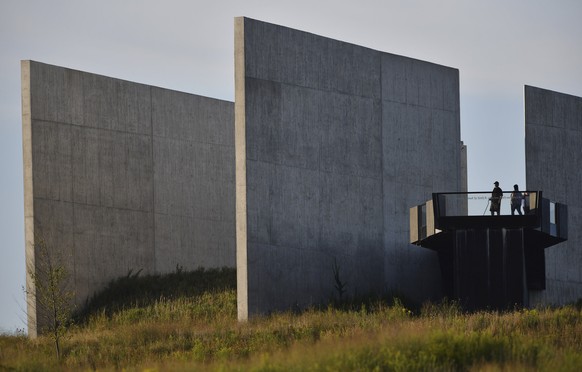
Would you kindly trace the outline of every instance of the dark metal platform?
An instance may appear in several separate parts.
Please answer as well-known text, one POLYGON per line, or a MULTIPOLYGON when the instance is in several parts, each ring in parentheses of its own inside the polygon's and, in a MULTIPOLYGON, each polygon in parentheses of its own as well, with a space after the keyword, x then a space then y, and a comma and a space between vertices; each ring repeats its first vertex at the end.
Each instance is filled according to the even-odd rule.
POLYGON ((540 191, 531 192, 533 204, 529 214, 523 215, 468 215, 467 206, 458 202, 463 193, 433 194, 433 200, 411 209, 411 243, 436 251, 440 262, 444 296, 460 300, 464 307, 469 310, 484 309, 506 309, 529 304, 529 290, 545 290, 545 260, 544 249, 567 240, 567 209, 565 205, 551 202, 542 198, 540 191), (445 199, 447 195, 454 195, 454 201, 445 199))

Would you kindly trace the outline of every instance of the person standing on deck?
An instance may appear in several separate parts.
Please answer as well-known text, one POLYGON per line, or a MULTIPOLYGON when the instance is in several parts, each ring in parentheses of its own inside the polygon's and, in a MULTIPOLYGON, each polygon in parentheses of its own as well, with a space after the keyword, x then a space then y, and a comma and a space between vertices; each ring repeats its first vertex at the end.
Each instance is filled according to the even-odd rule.
POLYGON ((502 189, 499 186, 499 182, 495 180, 494 184, 495 186, 492 192, 491 198, 490 199, 491 203, 490 210, 492 216, 497 212, 498 217, 500 214, 500 206, 503 193, 502 189))

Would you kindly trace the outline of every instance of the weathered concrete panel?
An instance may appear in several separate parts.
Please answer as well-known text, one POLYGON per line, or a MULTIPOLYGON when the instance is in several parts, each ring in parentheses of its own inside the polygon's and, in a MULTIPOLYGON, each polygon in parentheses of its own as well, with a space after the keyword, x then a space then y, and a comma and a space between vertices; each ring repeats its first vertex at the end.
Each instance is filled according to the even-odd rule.
POLYGON ((151 135, 151 113, 152 109, 150 87, 143 85, 92 74, 83 74, 83 122, 78 124, 88 127, 132 133, 137 133, 151 135))
MULTIPOLYGON (((25 194, 26 256, 28 265, 35 265, 34 240, 44 237, 52 251, 61 252, 64 265, 70 274, 76 304, 81 305, 86 299, 112 279, 140 270, 144 273, 169 273, 179 265, 186 268, 235 266, 234 229, 234 156, 233 103, 167 90, 29 61, 22 61, 23 118, 23 141, 25 169, 25 194)), ((29 307, 29 334, 35 337, 37 330, 36 307, 29 307)))
POLYGON ((411 251, 408 242, 408 211, 410 207, 428 199, 434 189, 461 190, 461 153, 457 70, 421 61, 379 52, 315 35, 244 18, 235 19, 236 140, 237 173, 237 253, 239 318, 244 319, 253 314, 325 301, 335 296, 332 264, 337 261, 349 294, 379 293, 388 288, 405 290, 414 297, 425 298, 438 292, 438 261, 430 251, 411 251))
POLYGON ((232 102, 223 101, 159 88, 151 87, 152 103, 152 128, 154 136, 177 139, 188 140, 200 143, 207 143, 218 144, 233 147, 234 135, 232 124, 234 116, 232 102))
POLYGON ((50 122, 71 124, 72 123, 79 124, 83 122, 83 94, 82 90, 83 80, 82 72, 61 68, 52 67, 50 68, 29 70, 27 77, 29 92, 35 94, 29 97, 30 105, 30 114, 32 118, 45 120, 50 122))
POLYGON ((579 168, 582 161, 582 98, 529 86, 525 86, 526 165, 526 175, 527 189, 543 190, 544 197, 568 205, 568 241, 545 250, 546 262, 546 290, 530 293, 532 304, 562 304, 582 299, 582 275, 579 263, 582 259, 582 252, 579 248, 582 242, 582 202, 580 195, 582 188, 582 173, 579 168))
POLYGON ((72 190, 71 186, 72 174, 71 157, 72 131, 70 125, 48 122, 34 120, 32 124, 35 129, 32 133, 32 143, 37 144, 32 150, 33 162, 32 166, 35 171, 35 177, 46 181, 35 186, 35 195, 39 198, 62 201, 72 201, 72 190))
POLYGON ((147 211, 152 211, 153 174, 152 169, 152 145, 151 136, 100 129, 86 128, 78 126, 72 126, 72 144, 71 157, 73 173, 72 178, 72 190, 75 202, 120 208, 126 208, 147 211))
POLYGON ((410 248, 407 240, 409 235, 408 208, 421 200, 430 200, 432 192, 443 190, 466 190, 461 171, 461 157, 458 70, 390 54, 382 54, 382 74, 391 78, 383 80, 383 89, 390 94, 383 95, 382 114, 383 126, 382 131, 384 228, 385 264, 385 280, 388 286, 419 301, 437 296, 440 290, 438 259, 433 252, 410 248), (394 74, 403 75, 407 85, 396 85, 401 91, 397 92, 392 84, 394 74))
POLYGON ((156 271, 161 272, 170 272, 176 269, 177 265, 188 268, 234 266, 234 238, 232 221, 222 222, 185 216, 156 214, 155 229, 155 255, 156 271))
POLYGON ((379 99, 381 94, 380 85, 380 67, 379 63, 380 54, 370 49, 291 29, 263 22, 247 22, 244 35, 245 53, 245 69, 244 73, 247 78, 259 78, 270 81, 320 90, 344 93, 349 95, 369 97, 379 99))
POLYGON ((399 103, 407 103, 407 81, 408 63, 403 63, 402 58, 395 55, 384 55, 382 59, 382 81, 381 85, 382 91, 382 100, 399 103))
POLYGON ((145 274, 152 274, 156 272, 154 257, 153 213, 148 212, 75 203, 73 212, 75 217, 74 228, 75 288, 77 303, 81 305, 86 298, 105 285, 113 278, 126 275, 130 272, 136 273, 140 269, 145 274))

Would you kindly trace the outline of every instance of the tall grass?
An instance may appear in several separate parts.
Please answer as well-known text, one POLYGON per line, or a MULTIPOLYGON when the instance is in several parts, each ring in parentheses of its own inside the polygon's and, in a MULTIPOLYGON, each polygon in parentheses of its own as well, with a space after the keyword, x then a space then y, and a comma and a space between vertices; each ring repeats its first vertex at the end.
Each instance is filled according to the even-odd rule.
MULTIPOLYGON (((153 278, 128 275, 119 288, 113 282, 105 295, 111 303, 95 301, 85 310, 63 345, 63 356, 60 363, 55 360, 49 339, 30 340, 21 336, 0 336, 0 369, 29 370, 232 370, 280 371, 295 370, 398 370, 469 370, 474 369, 505 370, 580 370, 582 366, 582 321, 580 308, 573 306, 551 309, 522 310, 504 313, 482 312, 467 314, 454 302, 447 301, 440 304, 427 304, 414 313, 397 300, 376 299, 362 303, 308 310, 301 313, 278 313, 241 323, 236 321, 236 293, 234 287, 234 270, 200 271, 195 274, 179 272, 187 292, 169 294, 144 285, 153 278), (126 284, 130 279, 144 296, 140 297, 126 284), (208 285, 219 276, 220 286, 208 285)), ((177 277, 155 277, 155 287, 163 288, 165 279, 175 284, 177 277)))
POLYGON ((140 271, 135 273, 131 271, 125 276, 112 281, 104 290, 98 293, 88 300, 84 307, 75 314, 76 323, 82 323, 96 313, 103 313, 110 315, 128 308, 140 308, 168 300, 194 298, 202 294, 236 288, 236 273, 234 269, 225 268, 219 269, 206 269, 200 268, 194 271, 185 272, 178 264, 174 273, 163 275, 150 275, 140 276, 140 271))

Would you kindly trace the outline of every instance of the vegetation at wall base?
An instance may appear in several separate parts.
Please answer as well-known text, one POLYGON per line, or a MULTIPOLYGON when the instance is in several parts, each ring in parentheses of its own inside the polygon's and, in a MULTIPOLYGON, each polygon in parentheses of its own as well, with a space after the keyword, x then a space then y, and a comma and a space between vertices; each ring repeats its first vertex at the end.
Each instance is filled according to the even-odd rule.
POLYGON ((75 322, 83 324, 94 314, 103 314, 111 316, 125 309, 144 308, 161 302, 182 299, 195 298, 205 293, 236 289, 236 271, 230 268, 212 269, 199 268, 193 271, 184 271, 181 266, 177 264, 175 272, 163 275, 141 275, 141 270, 134 272, 130 270, 127 275, 110 282, 103 291, 95 294, 74 316, 75 322))
MULTIPOLYGON (((0 370, 154 370, 237 370, 244 371, 363 370, 407 371, 426 370, 546 370, 577 371, 582 368, 582 315, 580 307, 574 305, 557 308, 521 309, 509 312, 490 312, 464 313, 457 303, 448 301, 438 304, 426 304, 413 312, 399 300, 374 299, 363 302, 358 307, 354 302, 346 306, 331 306, 299 312, 278 313, 241 323, 236 321, 236 292, 234 288, 234 270, 224 269, 215 271, 199 270, 195 274, 182 272, 191 283, 219 276, 227 286, 214 285, 182 295, 160 293, 144 284, 153 278, 132 274, 128 276, 148 299, 115 300, 115 293, 131 298, 133 291, 128 287, 126 292, 111 284, 107 296, 116 307, 102 307, 96 299, 92 306, 93 312, 86 310, 63 343, 60 362, 54 358, 51 340, 44 336, 31 340, 22 335, 0 335, 0 370)), ((166 279, 175 284, 176 277, 157 276, 155 285, 164 288, 163 283, 166 279)))

